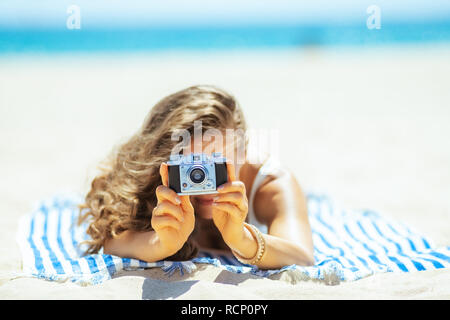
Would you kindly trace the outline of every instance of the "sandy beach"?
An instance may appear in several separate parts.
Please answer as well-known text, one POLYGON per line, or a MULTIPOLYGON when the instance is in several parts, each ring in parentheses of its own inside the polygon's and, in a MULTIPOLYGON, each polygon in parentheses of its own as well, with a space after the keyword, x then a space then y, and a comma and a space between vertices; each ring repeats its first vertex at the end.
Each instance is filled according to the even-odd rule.
POLYGON ((123 272, 101 285, 83 287, 70 283, 57 283, 32 278, 16 277, 21 267, 21 256, 15 240, 19 217, 28 213, 36 201, 61 191, 85 193, 100 161, 106 156, 113 146, 123 141, 137 130, 151 107, 165 95, 195 84, 215 84, 233 93, 241 105, 251 128, 276 129, 280 133, 280 159, 294 173, 304 190, 325 192, 346 208, 369 208, 408 224, 415 230, 433 239, 436 246, 450 245, 450 125, 450 46, 410 47, 377 49, 327 49, 213 52, 201 54, 194 52, 166 52, 145 54, 0 56, 0 270, 0 299, 230 299, 383 299, 450 299, 450 270, 376 274, 361 280, 333 285, 311 281, 302 281, 289 272, 269 278, 235 274, 202 264, 193 274, 167 276, 158 268, 141 271, 123 272))

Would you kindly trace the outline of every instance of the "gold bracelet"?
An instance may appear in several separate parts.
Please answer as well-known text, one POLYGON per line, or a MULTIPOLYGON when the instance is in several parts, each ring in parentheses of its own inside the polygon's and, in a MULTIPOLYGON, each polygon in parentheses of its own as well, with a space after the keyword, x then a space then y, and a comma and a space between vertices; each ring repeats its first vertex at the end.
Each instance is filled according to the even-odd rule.
POLYGON ((251 233, 253 237, 257 240, 257 244, 258 248, 256 253, 255 256, 249 259, 244 258, 238 254, 233 250, 232 251, 232 252, 238 261, 244 264, 247 264, 254 265, 261 260, 262 257, 265 252, 266 246, 265 240, 260 230, 259 230, 254 226, 250 224, 244 223, 244 225, 251 233))

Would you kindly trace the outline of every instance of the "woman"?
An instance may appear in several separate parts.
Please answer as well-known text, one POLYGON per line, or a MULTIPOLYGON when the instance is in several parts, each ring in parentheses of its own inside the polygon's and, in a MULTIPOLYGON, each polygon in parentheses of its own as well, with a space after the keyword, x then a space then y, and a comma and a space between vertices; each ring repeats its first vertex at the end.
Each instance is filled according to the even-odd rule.
MULTIPOLYGON (((228 182, 222 185, 214 195, 178 196, 168 185, 167 160, 179 142, 173 138, 177 131, 184 130, 191 134, 195 133, 194 123, 201 122, 201 134, 213 130, 224 132, 231 129, 245 132, 246 128, 244 117, 240 107, 230 94, 214 86, 194 86, 167 96, 154 106, 140 130, 127 142, 119 147, 111 156, 99 175, 93 180, 91 188, 81 209, 84 213, 79 221, 89 220, 90 224, 87 231, 91 238, 87 253, 96 253, 102 248, 105 253, 152 262, 162 260, 187 260, 196 256, 198 247, 230 250, 241 262, 254 265, 261 269, 274 269, 293 264, 310 265, 314 264, 312 237, 307 215, 306 200, 295 178, 282 168, 271 166, 270 160, 263 164, 239 163, 227 162, 228 182)), ((195 139, 191 145, 183 149, 184 155, 199 149, 205 153, 215 152, 217 148, 201 136, 200 140, 195 139)), ((235 136, 231 145, 224 146, 221 150, 227 159, 231 159, 237 148, 248 143, 235 136)))

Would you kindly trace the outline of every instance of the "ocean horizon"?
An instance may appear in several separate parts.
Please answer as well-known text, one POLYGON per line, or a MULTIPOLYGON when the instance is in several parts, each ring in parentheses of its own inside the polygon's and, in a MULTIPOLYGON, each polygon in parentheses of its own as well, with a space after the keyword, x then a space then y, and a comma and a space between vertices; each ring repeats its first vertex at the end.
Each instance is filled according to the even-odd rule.
POLYGON ((368 29, 365 23, 333 25, 279 25, 219 26, 185 26, 133 28, 82 28, 78 29, 32 28, 0 28, 0 54, 60 52, 110 52, 182 50, 260 49, 342 46, 373 47, 402 44, 445 44, 450 43, 450 20, 421 23, 405 23, 383 24, 380 29, 368 29))

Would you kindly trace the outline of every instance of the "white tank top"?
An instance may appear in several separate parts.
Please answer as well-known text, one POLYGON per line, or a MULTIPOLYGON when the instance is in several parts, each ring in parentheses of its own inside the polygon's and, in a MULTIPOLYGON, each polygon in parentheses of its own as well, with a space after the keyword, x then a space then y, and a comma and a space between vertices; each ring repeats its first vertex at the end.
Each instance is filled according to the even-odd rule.
POLYGON ((256 192, 259 188, 268 175, 274 176, 278 176, 282 173, 283 169, 278 161, 274 159, 269 157, 263 164, 260 168, 254 180, 250 194, 249 200, 248 219, 248 223, 249 223, 255 226, 262 232, 267 234, 268 230, 267 226, 261 222, 257 220, 254 210, 253 202, 256 192))

